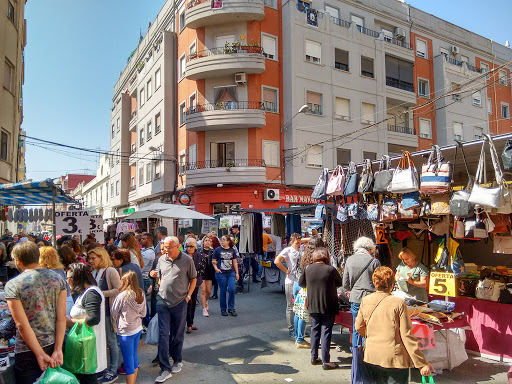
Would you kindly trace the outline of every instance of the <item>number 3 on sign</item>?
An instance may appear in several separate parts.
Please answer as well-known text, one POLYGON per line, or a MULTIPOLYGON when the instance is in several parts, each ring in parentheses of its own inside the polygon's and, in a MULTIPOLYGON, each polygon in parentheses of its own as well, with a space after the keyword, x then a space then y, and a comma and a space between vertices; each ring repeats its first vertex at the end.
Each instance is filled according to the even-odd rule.
POLYGON ((385 227, 381 226, 378 226, 375 228, 376 232, 377 243, 380 244, 387 244, 388 242, 385 236, 385 227))
POLYGON ((442 272, 431 271, 430 273, 429 294, 440 295, 454 297, 456 296, 456 281, 454 273, 442 272))

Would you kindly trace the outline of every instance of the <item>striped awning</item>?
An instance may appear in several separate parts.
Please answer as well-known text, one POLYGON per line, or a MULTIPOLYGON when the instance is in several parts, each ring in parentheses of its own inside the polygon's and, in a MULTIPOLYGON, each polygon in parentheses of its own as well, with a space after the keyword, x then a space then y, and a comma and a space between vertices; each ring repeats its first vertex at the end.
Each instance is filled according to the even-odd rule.
POLYGON ((37 182, 29 182, 5 184, 0 184, 0 205, 12 206, 23 205, 39 205, 52 204, 52 197, 53 189, 57 190, 56 191, 55 203, 74 203, 75 201, 60 188, 53 183, 51 179, 46 179, 45 181, 37 182))

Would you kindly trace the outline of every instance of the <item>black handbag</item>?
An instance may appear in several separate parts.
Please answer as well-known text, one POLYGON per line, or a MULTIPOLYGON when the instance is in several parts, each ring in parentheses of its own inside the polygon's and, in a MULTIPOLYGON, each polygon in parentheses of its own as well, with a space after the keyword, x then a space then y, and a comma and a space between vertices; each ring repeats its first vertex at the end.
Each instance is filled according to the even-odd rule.
POLYGON ((327 198, 326 189, 328 173, 328 168, 324 168, 320 175, 316 185, 311 196, 312 198, 320 200, 326 200, 327 198))
POLYGON ((390 157, 386 155, 383 155, 380 161, 379 167, 379 171, 375 172, 374 178, 373 193, 389 193, 388 188, 391 182, 393 175, 393 171, 390 167, 390 157))
POLYGON ((512 168, 512 139, 508 139, 506 143, 502 153, 502 160, 505 171, 512 168))
POLYGON ((351 161, 349 164, 348 171, 346 175, 346 178, 344 190, 344 196, 347 197, 356 195, 358 192, 358 186, 359 176, 356 169, 355 163, 351 161))
POLYGON ((360 179, 358 189, 359 194, 370 193, 373 191, 374 177, 371 160, 365 159, 363 164, 363 168, 360 179))

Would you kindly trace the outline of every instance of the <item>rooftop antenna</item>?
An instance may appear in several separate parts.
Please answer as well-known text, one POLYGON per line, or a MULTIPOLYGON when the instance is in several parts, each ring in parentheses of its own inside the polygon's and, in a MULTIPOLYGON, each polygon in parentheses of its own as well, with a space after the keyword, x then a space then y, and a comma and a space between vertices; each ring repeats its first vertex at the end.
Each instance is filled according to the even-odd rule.
POLYGON ((510 48, 510 42, 507 40, 505 44, 506 47, 509 48, 510 48))

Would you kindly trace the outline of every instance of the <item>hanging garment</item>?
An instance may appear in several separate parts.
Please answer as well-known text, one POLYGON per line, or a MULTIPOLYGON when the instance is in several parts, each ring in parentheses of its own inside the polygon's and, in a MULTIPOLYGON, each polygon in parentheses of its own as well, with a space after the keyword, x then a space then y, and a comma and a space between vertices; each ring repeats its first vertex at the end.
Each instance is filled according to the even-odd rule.
POLYGON ((253 243, 254 253, 259 255, 263 255, 263 215, 260 213, 252 213, 253 217, 253 243))
POLYGON ((302 231, 301 226, 301 219, 300 215, 296 214, 287 214, 286 217, 286 236, 289 238, 293 233, 297 233, 301 234, 302 231))
POLYGON ((253 249, 253 219, 252 215, 248 213, 241 214, 240 238, 239 243, 239 253, 254 253, 253 249))
POLYGON ((286 236, 286 224, 284 215, 280 214, 273 213, 271 217, 271 234, 276 236, 282 238, 286 236))

